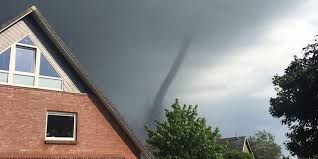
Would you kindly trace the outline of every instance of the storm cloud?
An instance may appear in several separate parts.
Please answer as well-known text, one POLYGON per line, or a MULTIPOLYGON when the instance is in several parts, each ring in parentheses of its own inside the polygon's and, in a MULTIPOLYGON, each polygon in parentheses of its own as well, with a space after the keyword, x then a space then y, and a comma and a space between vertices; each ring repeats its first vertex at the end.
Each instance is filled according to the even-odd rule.
POLYGON ((285 140, 284 136, 285 128, 281 126, 278 120, 271 117, 268 112, 269 102, 269 97, 274 95, 270 78, 276 73, 280 73, 296 53, 317 33, 318 23, 314 7, 315 1, 277 0, 256 1, 252 0, 139 0, 61 1, 20 1, 9 0, 1 1, 0 22, 4 22, 31 5, 36 5, 43 13, 91 75, 96 83, 118 108, 142 141, 145 136, 144 127, 158 92, 169 71, 173 66, 180 50, 184 38, 192 32, 196 32, 196 36, 185 56, 177 74, 166 89, 167 94, 162 100, 163 105, 168 106, 178 97, 183 104, 198 104, 200 113, 205 116, 211 126, 217 126, 221 129, 223 136, 250 135, 260 129, 266 129, 271 131, 277 136, 280 143, 285 140))

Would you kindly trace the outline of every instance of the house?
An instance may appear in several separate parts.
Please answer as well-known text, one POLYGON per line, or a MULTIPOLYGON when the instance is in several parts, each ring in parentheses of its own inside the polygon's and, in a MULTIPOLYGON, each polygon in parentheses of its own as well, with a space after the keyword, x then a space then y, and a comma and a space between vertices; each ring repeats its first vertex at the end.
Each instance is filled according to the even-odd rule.
POLYGON ((123 159, 152 158, 149 154, 137 139, 133 133, 128 127, 120 114, 111 103, 94 84, 88 75, 46 20, 37 8, 32 6, 0 27, 0 148, 0 158, 78 158, 123 159))
MULTIPOLYGON (((250 154, 255 158, 253 154, 252 150, 248 141, 246 137, 244 136, 240 136, 242 137, 237 137, 223 138, 219 139, 218 142, 220 144, 226 145, 227 147, 227 148, 240 151, 245 152, 250 154)), ((147 144, 143 146, 149 151, 147 152, 151 152, 151 154, 159 151, 160 150, 155 147, 151 145, 147 144)))
POLYGON ((246 137, 245 136, 241 136, 239 137, 222 138, 219 141, 219 143, 225 144, 228 148, 232 149, 237 150, 248 153, 252 155, 254 157, 252 150, 248 141, 246 137))

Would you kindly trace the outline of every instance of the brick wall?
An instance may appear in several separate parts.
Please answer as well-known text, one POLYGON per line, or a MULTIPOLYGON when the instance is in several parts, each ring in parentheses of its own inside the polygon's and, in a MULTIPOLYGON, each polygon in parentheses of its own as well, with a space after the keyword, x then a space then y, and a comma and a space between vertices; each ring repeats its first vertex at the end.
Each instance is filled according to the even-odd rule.
POLYGON ((126 159, 133 159, 138 158, 140 152, 119 126, 109 112, 105 110, 100 102, 94 96, 85 94, 79 94, 20 87, 0 85, 0 157, 65 157, 69 156, 76 157, 108 157, 112 158, 123 157, 126 159), (77 112, 77 141, 75 145, 55 144, 45 144, 45 134, 46 114, 47 110, 73 112, 77 112))

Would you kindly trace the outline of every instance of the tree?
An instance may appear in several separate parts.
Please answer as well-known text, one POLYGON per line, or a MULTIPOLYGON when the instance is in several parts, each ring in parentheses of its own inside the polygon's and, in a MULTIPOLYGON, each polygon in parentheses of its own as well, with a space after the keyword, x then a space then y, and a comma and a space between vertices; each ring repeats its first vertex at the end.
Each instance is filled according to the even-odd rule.
POLYGON ((166 120, 162 122, 156 120, 156 130, 152 130, 147 126, 145 126, 147 131, 148 135, 147 143, 157 150, 153 152, 155 156, 160 159, 224 159, 223 157, 224 147, 217 142, 221 135, 218 129, 213 129, 209 126, 206 125, 206 120, 202 117, 198 117, 197 106, 193 107, 190 105, 188 106, 184 105, 183 107, 179 105, 177 98, 175 102, 171 107, 173 108, 171 110, 167 109, 165 111, 166 120))
POLYGON ((255 135, 248 138, 251 148, 256 159, 278 159, 280 158, 282 154, 281 151, 281 147, 277 144, 275 142, 275 137, 270 133, 264 130, 262 131, 258 131, 255 135))
POLYGON ((293 155, 309 158, 314 158, 318 157, 318 49, 317 51, 318 46, 317 39, 314 43, 307 45, 303 50, 303 57, 299 58, 295 56, 294 59, 285 70, 283 76, 275 75, 273 78, 273 82, 276 92, 276 97, 270 98, 270 112, 273 117, 280 118, 283 125, 287 125, 290 131, 285 135, 289 138, 285 144, 287 148, 291 153, 293 155))
POLYGON ((255 159, 252 157, 253 156, 249 154, 241 151, 235 150, 231 150, 229 151, 224 154, 224 158, 227 159, 255 159))

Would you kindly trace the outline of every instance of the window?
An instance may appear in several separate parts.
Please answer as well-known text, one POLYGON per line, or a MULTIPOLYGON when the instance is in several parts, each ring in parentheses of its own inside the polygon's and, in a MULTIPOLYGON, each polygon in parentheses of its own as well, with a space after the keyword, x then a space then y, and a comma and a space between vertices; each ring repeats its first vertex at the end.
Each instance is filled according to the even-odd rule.
POLYGON ((39 87, 47 88, 51 88, 62 89, 62 81, 59 74, 58 74, 52 66, 42 54, 41 53, 40 64, 40 71, 39 76, 40 74, 39 81, 39 87))
POLYGON ((40 75, 45 76, 55 77, 60 78, 59 74, 58 74, 52 66, 43 55, 41 55, 40 64, 40 75))
POLYGON ((27 36, 25 37, 18 42, 18 43, 23 44, 35 46, 31 39, 27 36))
POLYGON ((13 84, 15 84, 27 86, 33 86, 34 84, 34 78, 33 76, 23 75, 14 74, 13 77, 13 84))
POLYGON ((36 53, 35 49, 31 48, 17 46, 16 48, 16 52, 15 71, 25 72, 34 73, 35 71, 35 61, 36 53))
POLYGON ((0 72, 0 82, 5 83, 8 81, 8 73, 2 72, 0 72))
POLYGON ((5 52, 0 53, 0 70, 3 70, 8 71, 9 69, 10 55, 11 49, 9 48, 4 51, 5 52))
POLYGON ((75 141, 76 139, 76 115, 75 113, 57 112, 47 112, 46 130, 45 135, 45 140, 58 140, 75 141))
POLYGON ((8 49, 0 53, 0 83, 4 83, 30 87, 37 87, 41 88, 59 90, 63 90, 63 80, 61 77, 46 58, 34 44, 30 37, 27 36, 22 39, 13 45, 8 49))
POLYGON ((9 66, 10 61, 10 57, 11 49, 9 48, 10 49, 6 49, 5 51, 0 53, 0 82, 4 83, 8 82, 9 66))
POLYGON ((36 54, 36 50, 35 48, 31 48, 18 45, 17 44, 15 51, 15 73, 14 71, 12 83, 17 85, 30 86, 34 86, 35 76, 35 68, 36 54))
POLYGON ((62 89, 62 80, 58 79, 53 79, 41 77, 39 79, 39 87, 46 88, 51 88, 62 89))

